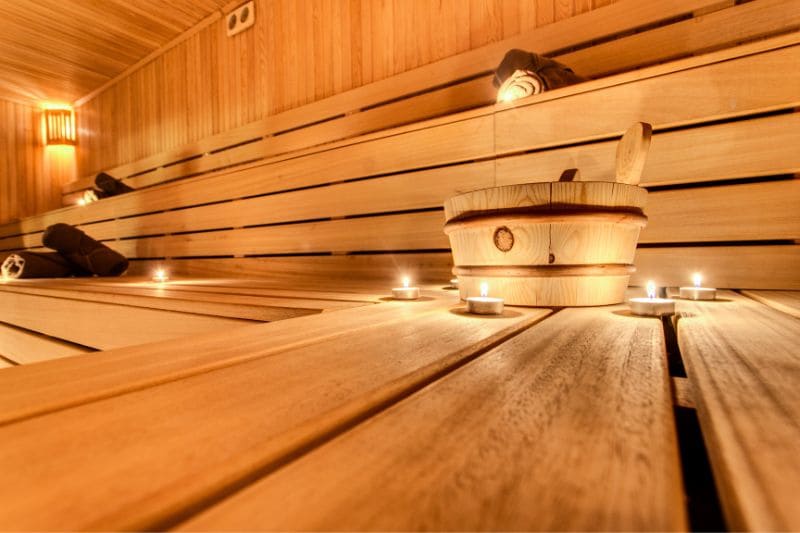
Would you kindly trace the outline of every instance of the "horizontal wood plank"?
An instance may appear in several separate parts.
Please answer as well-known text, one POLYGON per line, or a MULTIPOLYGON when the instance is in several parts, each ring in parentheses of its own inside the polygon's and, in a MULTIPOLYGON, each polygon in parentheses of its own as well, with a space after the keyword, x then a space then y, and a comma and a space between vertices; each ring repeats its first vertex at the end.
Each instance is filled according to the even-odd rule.
POLYGON ((731 292, 719 294, 721 301, 699 303, 682 301, 677 325, 678 341, 694 391, 701 426, 729 527, 734 530, 795 530, 800 528, 800 512, 796 504, 796 496, 800 490, 800 396, 797 385, 800 374, 800 358, 796 349, 800 343, 800 320, 731 292))
POLYGON ((800 61, 800 46, 791 46, 777 50, 756 54, 709 65, 606 88, 597 93, 593 90, 555 100, 558 90, 551 92, 546 100, 537 96, 530 97, 511 109, 495 113, 496 149, 497 154, 556 146, 568 139, 572 142, 588 141, 623 132, 635 121, 649 122, 656 130, 780 109, 791 109, 800 105, 800 98, 793 88, 800 84, 800 70, 794 68, 800 61), (582 120, 564 120, 571 116, 581 116, 582 120), (759 91, 749 90, 754 84, 760 87, 759 91), (602 102, 597 100, 602 92, 602 102))
POLYGON ((661 248, 638 248, 634 262, 638 270, 631 276, 631 285, 644 286, 647 281, 652 279, 660 286, 685 286, 690 283, 692 274, 699 271, 710 286, 728 288, 779 289, 800 289, 800 278, 797 274, 800 269, 800 245, 780 245, 667 247, 661 248))
POLYGON ((0 308, 0 321, 97 349, 110 349, 195 334, 215 329, 228 329, 253 323, 252 321, 135 307, 105 303, 18 293, 3 286, 0 290, 3 302, 0 308))
MULTIPOLYGON (((445 311, 347 333, 338 338, 142 390, 0 427, 0 455, 5 482, 0 489, 4 504, 0 510, 0 527, 20 529, 162 529, 203 502, 220 498, 260 473, 403 397, 456 366, 548 315, 546 310, 517 311, 497 320, 482 320, 445 311), (387 339, 392 339, 392 350, 387 353, 387 339), (18 487, 37 487, 27 492, 18 487)), ((227 331, 225 338, 232 342, 236 337, 227 331)), ((240 351, 234 343, 229 349, 240 351)))
POLYGON ((409 303, 387 302, 378 306, 346 309, 327 315, 311 315, 287 321, 255 324, 237 329, 235 346, 228 332, 211 331, 161 342, 106 351, 100 357, 63 359, 20 369, 1 384, 0 395, 4 408, 0 416, 0 425, 15 421, 176 380, 265 357, 316 343, 369 327, 404 320, 455 304, 456 294, 447 293, 428 300, 409 303))
POLYGON ((800 291, 781 291, 777 290, 767 291, 762 291, 746 290, 741 293, 768 306, 798 318, 800 318, 800 291))
POLYGON ((687 526, 661 322, 626 316, 617 308, 563 310, 389 410, 256 483, 178 528, 184 530, 454 530, 682 530, 687 526), (604 486, 601 492, 579 488, 604 486))
POLYGON ((4 323, 0 323, 0 354, 18 364, 26 364, 79 355, 92 352, 90 348, 73 343, 69 343, 57 338, 51 337, 4 323))

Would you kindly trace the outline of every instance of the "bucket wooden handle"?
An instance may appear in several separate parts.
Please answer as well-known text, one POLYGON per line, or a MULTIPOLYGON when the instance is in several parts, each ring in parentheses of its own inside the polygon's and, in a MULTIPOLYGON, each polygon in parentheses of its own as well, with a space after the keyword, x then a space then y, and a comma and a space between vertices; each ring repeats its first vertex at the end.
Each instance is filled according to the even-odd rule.
POLYGON ((640 181, 650 145, 652 132, 652 127, 649 123, 637 122, 627 130, 618 143, 616 155, 616 182, 633 185, 638 185, 640 181))

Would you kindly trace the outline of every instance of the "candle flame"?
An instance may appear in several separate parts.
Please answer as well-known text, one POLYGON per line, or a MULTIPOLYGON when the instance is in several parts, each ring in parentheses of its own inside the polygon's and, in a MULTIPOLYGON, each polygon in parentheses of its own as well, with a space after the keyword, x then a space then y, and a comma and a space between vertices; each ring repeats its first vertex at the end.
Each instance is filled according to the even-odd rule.
POLYGON ((657 288, 655 282, 651 280, 647 282, 646 287, 647 294, 648 298, 654 299, 656 296, 656 292, 657 288))
POLYGON ((404 276, 402 279, 402 283, 404 288, 408 288, 410 285, 410 279, 408 276, 404 276))
POLYGON ((699 272, 695 272, 692 277, 693 283, 695 287, 700 287, 702 282, 702 276, 699 272))
POLYGON ((480 296, 483 297, 487 297, 488 295, 489 286, 487 282, 481 282, 480 285, 480 296))
POLYGON ((165 270, 160 268, 155 271, 153 278, 153 281, 160 282, 164 282, 168 280, 168 277, 165 270))
POLYGON ((81 206, 85 206, 86 204, 87 203, 85 198, 81 197, 77 199, 77 205, 81 206))

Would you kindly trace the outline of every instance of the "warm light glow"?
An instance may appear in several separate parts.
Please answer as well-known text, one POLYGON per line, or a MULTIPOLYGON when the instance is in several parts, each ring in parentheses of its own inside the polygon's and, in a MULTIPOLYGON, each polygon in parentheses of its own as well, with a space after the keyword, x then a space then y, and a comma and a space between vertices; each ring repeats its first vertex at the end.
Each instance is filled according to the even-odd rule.
POLYGON ((155 271, 155 272, 152 278, 154 282, 162 283, 165 282, 169 279, 165 270, 160 268, 155 271))
POLYGON ((77 203, 78 206, 85 206, 87 203, 86 199, 82 196, 83 197, 78 198, 77 203))
POLYGON ((489 290, 489 286, 487 282, 481 282, 480 285, 480 296, 483 297, 487 297, 488 295, 489 290))
POLYGON ((693 283, 695 287, 700 287, 702 282, 702 275, 698 272, 694 273, 692 277, 693 283))
POLYGON ((646 285, 647 297, 652 299, 656 298, 656 292, 657 288, 655 282, 651 280, 652 281, 648 281, 646 285))
POLYGON ((59 108, 47 106, 42 115, 43 129, 42 127, 44 144, 49 145, 74 145, 76 142, 76 136, 75 113, 71 108, 57 107, 59 108))
POLYGON ((404 276, 402 279, 402 283, 404 288, 408 288, 410 285, 410 279, 408 276, 404 276))
POLYGON ((84 192, 83 197, 84 203, 83 205, 98 201, 98 199, 97 195, 94 190, 90 189, 85 191, 84 192))

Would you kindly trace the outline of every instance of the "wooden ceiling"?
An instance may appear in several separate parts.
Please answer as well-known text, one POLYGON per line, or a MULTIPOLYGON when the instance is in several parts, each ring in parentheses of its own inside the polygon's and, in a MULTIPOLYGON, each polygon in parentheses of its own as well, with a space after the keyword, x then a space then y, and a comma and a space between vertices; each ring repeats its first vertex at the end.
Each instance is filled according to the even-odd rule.
POLYGON ((229 4, 231 0, 0 0, 0 98, 35 103, 45 101, 72 102, 95 89, 214 12, 229 4))

